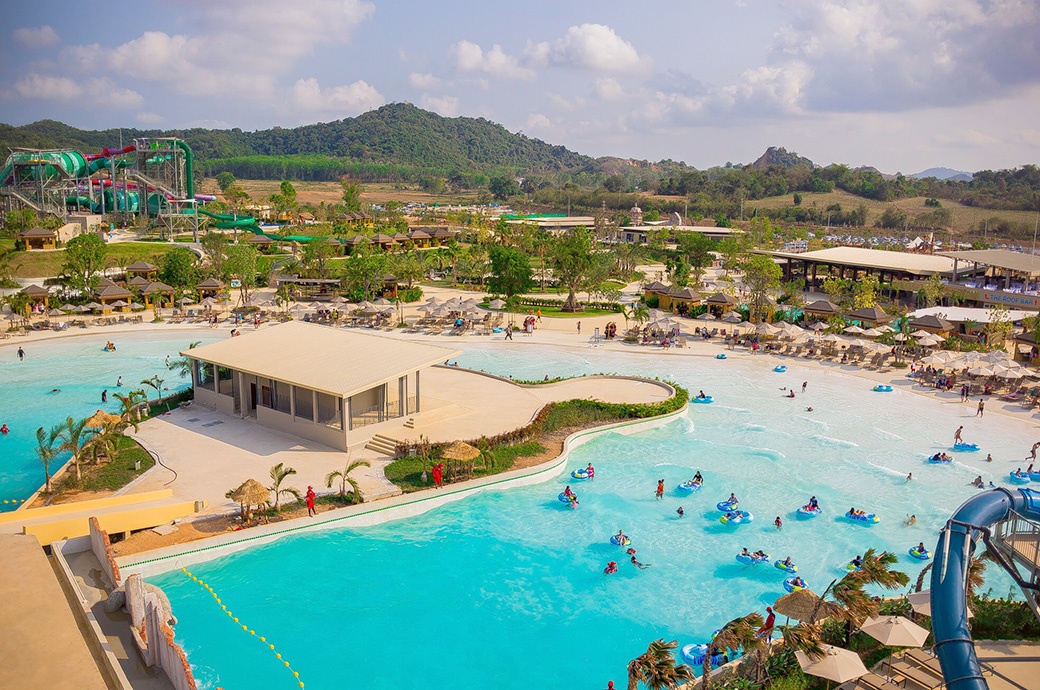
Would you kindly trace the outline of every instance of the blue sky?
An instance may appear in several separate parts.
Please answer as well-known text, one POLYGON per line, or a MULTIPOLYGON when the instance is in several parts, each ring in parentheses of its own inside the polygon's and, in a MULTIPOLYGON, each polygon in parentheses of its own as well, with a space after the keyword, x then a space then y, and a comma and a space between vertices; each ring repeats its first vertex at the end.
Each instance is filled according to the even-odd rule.
POLYGON ((909 173, 940 165, 970 171, 1040 162, 1040 3, 1032 0, 658 0, 640 3, 584 0, 468 3, 406 0, 202 0, 77 3, 37 0, 6 8, 0 52, 0 121, 14 125, 52 118, 81 128, 202 126, 251 130, 337 120, 393 102, 410 102, 446 116, 483 117, 516 131, 590 155, 681 160, 699 168, 754 160, 770 145, 784 146, 823 164, 838 162, 909 173))

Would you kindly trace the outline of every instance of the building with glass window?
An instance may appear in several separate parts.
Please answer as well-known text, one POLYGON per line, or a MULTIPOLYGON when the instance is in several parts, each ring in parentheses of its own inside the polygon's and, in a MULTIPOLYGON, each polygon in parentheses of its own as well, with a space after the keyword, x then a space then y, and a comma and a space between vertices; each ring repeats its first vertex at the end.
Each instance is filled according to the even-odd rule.
POLYGON ((316 441, 346 451, 348 431, 421 412, 421 371, 460 354, 460 350, 384 337, 356 331, 299 322, 287 322, 181 352, 192 361, 192 376, 196 403, 239 418, 255 420, 259 424, 316 441))

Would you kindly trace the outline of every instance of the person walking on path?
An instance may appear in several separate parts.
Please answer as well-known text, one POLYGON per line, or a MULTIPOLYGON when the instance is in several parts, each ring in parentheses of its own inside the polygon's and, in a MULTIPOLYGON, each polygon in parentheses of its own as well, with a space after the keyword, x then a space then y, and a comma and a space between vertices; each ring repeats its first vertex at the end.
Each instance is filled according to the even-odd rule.
POLYGON ((504 339, 507 340, 513 340, 512 332, 512 328, 511 326, 507 326, 505 330, 505 335, 504 339))
POLYGON ((315 516, 316 514, 315 504, 316 494, 314 491, 312 486, 309 485, 305 496, 308 513, 308 516, 315 516))
POLYGON ((580 334, 581 332, 581 324, 580 320, 578 321, 577 322, 577 333, 580 334))
POLYGON ((984 415, 985 400, 980 398, 977 408, 976 416, 979 417, 985 416, 984 415))
POLYGON ((954 439, 954 444, 964 443, 962 437, 963 426, 959 426, 955 432, 954 439))

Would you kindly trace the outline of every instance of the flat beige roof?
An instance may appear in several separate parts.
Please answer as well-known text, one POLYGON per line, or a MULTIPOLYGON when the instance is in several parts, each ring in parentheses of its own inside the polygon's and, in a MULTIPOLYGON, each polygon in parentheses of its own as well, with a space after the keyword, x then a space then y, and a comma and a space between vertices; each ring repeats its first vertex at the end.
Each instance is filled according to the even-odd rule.
POLYGON ((345 329, 293 321, 251 332, 243 330, 243 335, 186 350, 180 354, 196 359, 263 377, 277 380, 336 396, 347 397, 403 375, 434 365, 461 354, 461 350, 383 337, 345 329))
POLYGON ((937 273, 951 273, 953 269, 953 260, 947 256, 939 255, 920 254, 853 247, 835 247, 826 249, 799 253, 785 252, 763 252, 779 258, 813 261, 832 264, 872 268, 895 271, 901 271, 918 275, 929 275, 937 273))
POLYGON ((987 249, 985 250, 972 250, 943 252, 944 256, 955 258, 961 261, 965 261, 987 265, 1027 274, 1034 275, 1040 274, 1040 256, 998 249, 987 249))

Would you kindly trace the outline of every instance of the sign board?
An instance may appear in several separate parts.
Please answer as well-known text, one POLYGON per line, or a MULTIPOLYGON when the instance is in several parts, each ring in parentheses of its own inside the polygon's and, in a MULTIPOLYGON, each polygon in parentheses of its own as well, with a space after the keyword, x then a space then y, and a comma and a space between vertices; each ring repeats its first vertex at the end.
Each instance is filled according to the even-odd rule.
POLYGON ((240 279, 232 279, 230 282, 230 287, 233 289, 237 289, 241 288, 241 283, 240 279))

